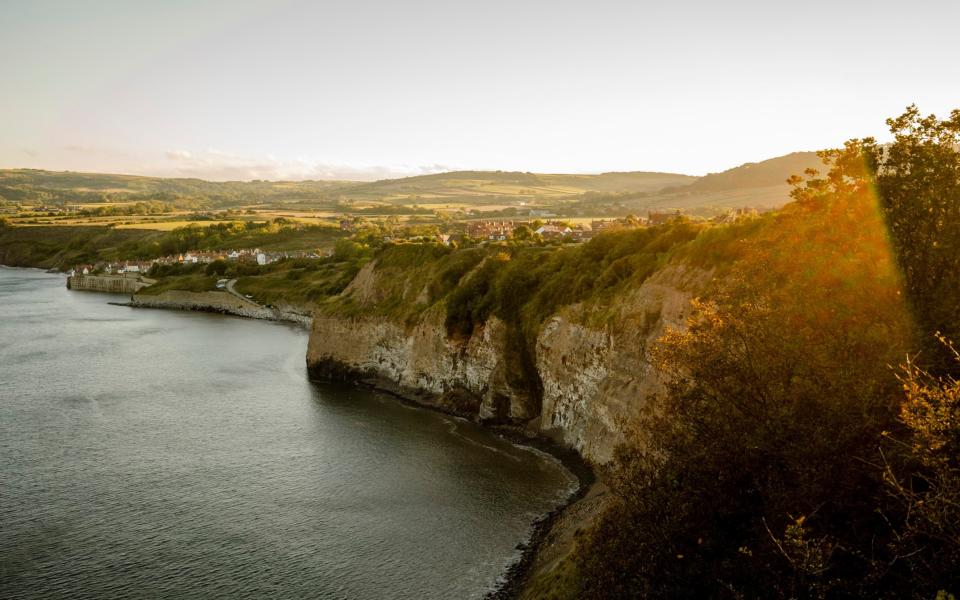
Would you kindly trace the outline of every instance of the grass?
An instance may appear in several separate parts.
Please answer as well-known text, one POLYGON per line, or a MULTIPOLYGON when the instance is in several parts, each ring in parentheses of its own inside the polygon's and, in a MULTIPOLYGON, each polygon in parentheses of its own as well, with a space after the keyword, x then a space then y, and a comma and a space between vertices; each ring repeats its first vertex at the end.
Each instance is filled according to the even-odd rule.
POLYGON ((65 226, 48 226, 20 227, 0 227, 0 264, 46 268, 66 268, 78 264, 91 264, 101 260, 119 260, 130 257, 127 250, 131 245, 148 244, 164 234, 157 232, 134 230, 119 230, 101 227, 65 226))
POLYGON ((302 306, 315 305, 339 293, 349 284, 359 269, 359 263, 346 261, 336 262, 314 261, 286 261, 272 271, 257 275, 240 277, 234 289, 244 294, 249 294, 259 303, 272 305, 293 304, 302 306))
POLYGON ((170 277, 165 278, 150 286, 142 289, 139 293, 150 295, 157 295, 166 291, 174 290, 196 292, 216 291, 216 283, 219 277, 198 274, 190 275, 170 277))
POLYGON ((128 228, 87 225, 66 225, 0 226, 0 264, 49 268, 68 268, 78 264, 93 264, 101 261, 140 260, 172 255, 194 250, 220 250, 258 247, 267 251, 286 252, 328 250, 346 236, 337 227, 290 222, 281 223, 213 221, 181 222, 175 229, 138 227, 128 228))
MULTIPOLYGON (((118 229, 133 229, 163 231, 171 231, 175 229, 190 226, 206 227, 218 223, 230 223, 235 221, 186 221, 182 220, 176 221, 160 221, 144 220, 131 223, 123 223, 115 226, 118 229)), ((125 220, 129 221, 129 217, 125 220)))

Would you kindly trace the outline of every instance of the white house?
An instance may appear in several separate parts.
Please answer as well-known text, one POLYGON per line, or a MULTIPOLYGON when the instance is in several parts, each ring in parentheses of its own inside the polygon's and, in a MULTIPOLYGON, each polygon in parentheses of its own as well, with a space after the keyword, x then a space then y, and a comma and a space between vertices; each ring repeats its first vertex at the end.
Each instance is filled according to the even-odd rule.
POLYGON ((572 233, 572 231, 569 227, 546 224, 534 231, 543 237, 560 237, 572 233))

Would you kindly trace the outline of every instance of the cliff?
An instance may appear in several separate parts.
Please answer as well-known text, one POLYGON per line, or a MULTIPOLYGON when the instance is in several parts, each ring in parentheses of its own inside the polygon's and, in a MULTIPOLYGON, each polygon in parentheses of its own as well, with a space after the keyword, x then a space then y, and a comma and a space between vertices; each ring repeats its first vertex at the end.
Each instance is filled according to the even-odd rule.
POLYGON ((692 299, 705 290, 711 278, 711 271, 679 264, 669 266, 657 272, 635 289, 626 290, 605 307, 576 305, 565 307, 546 321, 537 338, 537 369, 543 385, 539 432, 579 451, 584 457, 595 463, 606 463, 612 457, 613 449, 629 435, 643 436, 643 411, 646 397, 663 389, 663 376, 648 362, 647 351, 668 327, 681 327, 688 316, 692 299), (597 314, 602 310, 605 323, 597 325, 597 314))
MULTIPOLYGON (((315 312, 306 361, 312 377, 359 380, 422 404, 490 424, 506 425, 527 437, 547 438, 598 466, 612 460, 615 448, 629 437, 644 440, 646 400, 664 387, 664 376, 649 363, 649 349, 668 327, 682 327, 690 311, 692 298, 709 293, 711 283, 731 257, 742 233, 733 228, 704 240, 699 238, 701 230, 681 224, 671 228, 613 233, 581 246, 553 249, 523 248, 453 251, 389 248, 364 267, 342 293, 315 312)), ((501 586, 488 598, 541 597, 570 587, 569 557, 581 532, 600 515, 611 498, 603 482, 581 477, 581 488, 566 506, 535 525, 533 540, 501 586)))
POLYGON ((668 326, 683 324, 693 297, 705 289, 713 272, 677 261, 663 267, 634 286, 624 286, 606 302, 581 302, 562 306, 535 327, 529 356, 524 357, 518 333, 523 326, 492 315, 465 336, 451 335, 445 320, 448 312, 444 301, 429 302, 429 279, 407 278, 404 295, 417 310, 397 315, 376 308, 390 302, 390 286, 396 284, 397 274, 375 262, 368 264, 344 292, 340 304, 320 310, 314 318, 306 361, 314 377, 360 379, 415 401, 484 422, 510 424, 530 435, 549 437, 595 463, 608 462, 616 445, 629 433, 642 433, 643 400, 662 386, 661 375, 649 366, 644 353, 668 326), (525 357, 531 368, 523 369, 525 357))
POLYGON ((319 314, 314 317, 307 358, 312 375, 333 378, 359 378, 418 402, 461 415, 488 421, 524 422, 536 416, 525 390, 512 387, 506 377, 506 326, 494 317, 466 340, 454 340, 447 337, 441 312, 435 309, 425 314, 422 320, 410 326, 379 316, 360 316, 349 318, 319 314))

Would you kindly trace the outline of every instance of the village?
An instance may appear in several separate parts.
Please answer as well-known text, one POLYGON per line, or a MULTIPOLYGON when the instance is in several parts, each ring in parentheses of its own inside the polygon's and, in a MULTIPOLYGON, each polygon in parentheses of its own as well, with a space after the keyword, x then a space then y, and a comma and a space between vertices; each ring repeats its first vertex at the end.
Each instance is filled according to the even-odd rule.
MULTIPOLYGON (((686 217, 681 210, 664 212, 649 211, 646 217, 629 216, 620 218, 593 220, 589 222, 575 223, 559 220, 475 220, 451 224, 449 233, 440 233, 439 228, 431 227, 436 233, 425 235, 414 228, 407 228, 391 235, 382 232, 373 220, 339 218, 340 233, 352 237, 363 235, 368 239, 374 230, 381 231, 378 235, 378 243, 434 243, 457 246, 515 241, 521 242, 580 243, 588 241, 603 231, 661 225, 686 217)), ((77 265, 68 271, 68 275, 104 274, 113 275, 135 274, 146 275, 157 265, 174 265, 183 266, 214 263, 218 261, 263 266, 287 259, 300 259, 317 260, 332 257, 332 249, 305 251, 268 251, 257 248, 224 250, 191 251, 145 260, 128 260, 77 265)), ((760 214, 756 208, 745 207, 729 211, 711 220, 720 223, 730 223, 745 218, 751 218, 760 214)))
POLYGON ((181 265, 210 264, 217 261, 242 263, 260 266, 270 264, 286 259, 318 259, 330 257, 331 252, 270 252, 257 249, 237 249, 222 251, 191 251, 149 260, 133 261, 101 262, 94 264, 81 264, 67 271, 67 275, 107 274, 111 275, 132 274, 146 274, 156 265, 181 265))

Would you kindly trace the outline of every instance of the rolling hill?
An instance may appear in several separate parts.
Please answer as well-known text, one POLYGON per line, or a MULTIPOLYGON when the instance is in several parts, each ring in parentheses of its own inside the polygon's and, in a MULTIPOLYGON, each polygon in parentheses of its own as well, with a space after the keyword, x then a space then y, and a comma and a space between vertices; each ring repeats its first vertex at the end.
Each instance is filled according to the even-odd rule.
POLYGON ((280 198, 314 197, 332 188, 339 187, 350 182, 326 181, 282 182, 255 181, 245 182, 214 182, 197 179, 152 177, 116 174, 61 172, 30 169, 0 169, 0 199, 12 202, 29 204, 93 203, 156 200, 168 201, 189 200, 215 206, 228 206, 280 198))
POLYGON ((523 200, 548 200, 575 197, 589 192, 620 193, 653 192, 667 187, 687 184, 695 180, 692 176, 668 173, 633 172, 593 174, 541 174, 521 172, 486 171, 458 171, 344 186, 336 191, 345 199, 355 201, 392 202, 429 204, 434 203, 490 203, 523 200))
POLYGON ((588 192, 621 193, 649 192, 689 183, 697 178, 678 174, 641 172, 567 175, 493 171, 460 171, 370 182, 330 181, 285 181, 213 182, 203 180, 17 169, 0 171, 0 197, 8 201, 27 204, 93 203, 150 200, 176 201, 181 200, 199 201, 203 205, 223 207, 255 204, 300 202, 313 205, 351 203, 394 204, 476 204, 523 200, 542 200, 576 196, 588 192))
POLYGON ((748 206, 763 209, 775 208, 781 206, 789 201, 790 186, 785 182, 790 175, 802 175, 807 168, 823 169, 823 165, 815 152, 796 152, 787 155, 757 162, 746 163, 719 173, 710 173, 686 185, 667 188, 642 200, 645 206, 650 209, 671 208, 687 209, 697 207, 731 208, 748 206))
POLYGON ((813 152, 799 152, 698 177, 660 172, 613 172, 597 174, 546 174, 499 171, 459 171, 369 182, 337 181, 239 181, 217 182, 193 179, 15 169, 0 170, 0 201, 24 205, 89 204, 158 200, 193 209, 205 207, 223 208, 256 205, 295 205, 305 209, 419 205, 441 207, 480 205, 516 206, 521 203, 548 205, 573 203, 585 209, 607 203, 618 203, 634 209, 753 206, 764 209, 784 204, 788 198, 787 177, 819 165, 819 160, 813 152))

